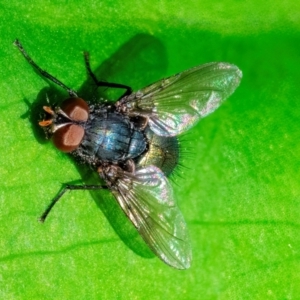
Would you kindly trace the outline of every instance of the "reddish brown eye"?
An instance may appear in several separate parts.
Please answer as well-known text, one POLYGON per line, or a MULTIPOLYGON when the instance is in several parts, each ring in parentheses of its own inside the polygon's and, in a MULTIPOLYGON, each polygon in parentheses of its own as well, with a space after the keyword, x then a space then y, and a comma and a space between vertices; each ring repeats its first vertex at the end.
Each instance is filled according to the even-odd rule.
POLYGON ((67 99, 62 103, 61 108, 71 120, 76 121, 80 121, 84 122, 88 120, 89 113, 89 109, 87 104, 83 99, 79 98, 71 98, 67 99))
POLYGON ((52 139, 55 146, 60 150, 64 152, 70 152, 74 150, 78 147, 81 142, 85 132, 83 128, 79 125, 72 124, 68 124, 56 130, 53 135, 52 139))

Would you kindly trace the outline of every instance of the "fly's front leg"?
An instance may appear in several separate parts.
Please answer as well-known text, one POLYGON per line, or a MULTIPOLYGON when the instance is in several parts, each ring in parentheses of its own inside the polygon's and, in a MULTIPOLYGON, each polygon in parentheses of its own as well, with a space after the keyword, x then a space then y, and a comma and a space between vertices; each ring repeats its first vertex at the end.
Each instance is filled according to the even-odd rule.
POLYGON ((22 45, 19 41, 20 40, 16 40, 15 39, 14 44, 19 50, 25 58, 29 63, 31 65, 35 68, 34 69, 44 77, 48 79, 54 83, 61 87, 67 91, 71 97, 78 97, 76 92, 70 88, 68 87, 56 78, 44 70, 39 67, 32 59, 27 53, 24 49, 22 45))
POLYGON ((120 98, 122 98, 131 94, 132 92, 132 88, 126 85, 116 83, 112 83, 103 81, 99 81, 93 72, 92 72, 89 59, 89 54, 88 52, 84 52, 84 56, 86 68, 89 75, 94 81, 97 86, 102 87, 118 88, 125 89, 125 91, 120 98))
POLYGON ((58 195, 54 198, 50 204, 39 219, 39 221, 43 223, 51 210, 58 201, 65 193, 68 190, 72 191, 73 190, 93 190, 108 189, 108 187, 104 185, 65 185, 58 195))

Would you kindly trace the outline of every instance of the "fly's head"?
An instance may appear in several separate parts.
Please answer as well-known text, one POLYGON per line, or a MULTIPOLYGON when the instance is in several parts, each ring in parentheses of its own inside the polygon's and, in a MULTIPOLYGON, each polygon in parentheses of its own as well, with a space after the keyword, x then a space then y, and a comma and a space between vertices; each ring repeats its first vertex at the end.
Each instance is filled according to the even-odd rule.
POLYGON ((84 136, 85 132, 84 126, 87 121, 89 117, 89 106, 83 99, 76 97, 66 99, 59 107, 55 107, 54 109, 48 106, 44 106, 43 108, 46 113, 44 120, 39 122, 39 124, 44 130, 47 138, 51 138, 55 147, 64 152, 71 152, 75 150, 80 144, 84 136))

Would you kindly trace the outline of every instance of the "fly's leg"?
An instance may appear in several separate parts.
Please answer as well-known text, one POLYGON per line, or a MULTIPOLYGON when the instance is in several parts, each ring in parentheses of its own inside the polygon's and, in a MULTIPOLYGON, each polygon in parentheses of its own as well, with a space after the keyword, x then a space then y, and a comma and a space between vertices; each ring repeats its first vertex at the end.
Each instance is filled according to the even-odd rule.
POLYGON ((58 201, 65 193, 66 191, 71 190, 69 191, 76 190, 93 190, 108 189, 108 187, 104 185, 66 185, 60 192, 52 201, 50 204, 39 219, 39 221, 43 223, 51 210, 58 201))
POLYGON ((25 58, 29 63, 31 65, 32 65, 34 69, 44 77, 48 79, 54 83, 61 87, 67 91, 71 97, 78 97, 76 92, 64 84, 53 76, 44 70, 39 67, 31 58, 24 49, 22 45, 19 41, 20 40, 16 40, 15 39, 14 44, 19 50, 25 58))
POLYGON ((125 89, 125 91, 120 98, 122 98, 131 94, 132 92, 132 88, 126 85, 116 83, 112 83, 103 81, 99 81, 94 74, 91 69, 89 57, 89 53, 88 52, 84 52, 85 65, 89 75, 94 81, 97 86, 102 87, 118 88, 125 89))

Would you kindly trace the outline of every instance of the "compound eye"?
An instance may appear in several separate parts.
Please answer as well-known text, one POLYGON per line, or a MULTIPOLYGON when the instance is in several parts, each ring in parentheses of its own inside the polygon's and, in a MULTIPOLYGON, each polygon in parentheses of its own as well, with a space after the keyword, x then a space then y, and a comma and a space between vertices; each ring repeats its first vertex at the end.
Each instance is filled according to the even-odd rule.
POLYGON ((69 98, 64 101, 61 106, 61 108, 70 119, 74 121, 84 122, 88 120, 89 112, 89 108, 87 103, 82 99, 73 97, 74 98, 69 98))
POLYGON ((83 138, 85 131, 82 126, 74 124, 67 124, 60 128, 55 131, 52 137, 53 142, 56 147, 57 148, 63 152, 70 152, 76 149, 80 144, 83 138))

